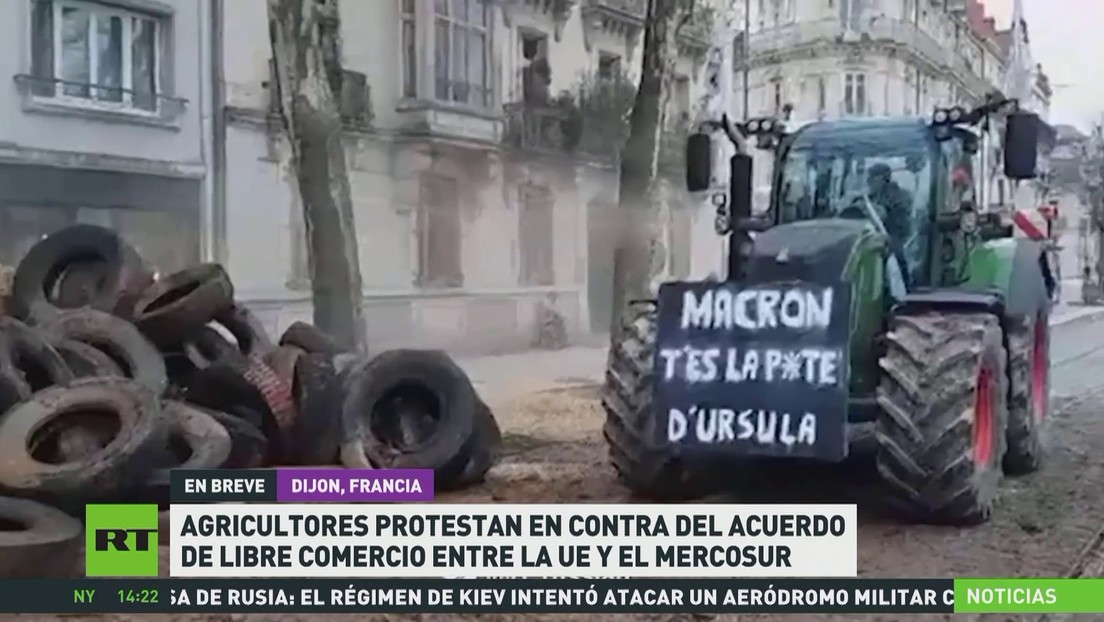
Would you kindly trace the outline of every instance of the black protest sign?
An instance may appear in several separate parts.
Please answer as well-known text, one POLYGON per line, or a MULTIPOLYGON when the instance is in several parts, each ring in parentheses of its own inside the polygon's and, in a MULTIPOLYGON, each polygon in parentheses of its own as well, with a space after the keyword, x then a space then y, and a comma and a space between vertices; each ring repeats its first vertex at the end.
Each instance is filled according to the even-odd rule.
POLYGON ((772 283, 750 285, 720 282, 672 282, 660 286, 655 363, 655 405, 659 412, 658 443, 677 446, 684 451, 841 460, 847 455, 848 348, 850 316, 850 288, 848 284, 772 283))

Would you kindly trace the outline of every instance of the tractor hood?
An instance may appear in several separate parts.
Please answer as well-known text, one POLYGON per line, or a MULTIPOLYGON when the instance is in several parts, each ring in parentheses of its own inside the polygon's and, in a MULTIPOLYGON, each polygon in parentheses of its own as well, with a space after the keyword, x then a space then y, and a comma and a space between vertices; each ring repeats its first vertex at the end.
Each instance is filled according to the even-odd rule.
POLYGON ((753 282, 797 280, 815 283, 849 280, 850 264, 857 245, 878 235, 866 221, 845 219, 817 219, 779 225, 758 234, 755 239, 751 256, 746 260, 746 279, 753 282))

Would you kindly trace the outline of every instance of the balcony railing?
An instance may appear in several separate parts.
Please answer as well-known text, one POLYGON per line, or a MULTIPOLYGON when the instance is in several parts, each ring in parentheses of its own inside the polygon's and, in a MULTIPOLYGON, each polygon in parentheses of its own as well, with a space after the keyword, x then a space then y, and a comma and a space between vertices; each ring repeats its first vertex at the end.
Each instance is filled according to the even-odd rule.
POLYGON ((509 104, 504 107, 506 123, 504 139, 509 146, 520 149, 539 152, 560 153, 574 149, 576 142, 568 126, 569 116, 565 111, 554 108, 523 104, 509 104))

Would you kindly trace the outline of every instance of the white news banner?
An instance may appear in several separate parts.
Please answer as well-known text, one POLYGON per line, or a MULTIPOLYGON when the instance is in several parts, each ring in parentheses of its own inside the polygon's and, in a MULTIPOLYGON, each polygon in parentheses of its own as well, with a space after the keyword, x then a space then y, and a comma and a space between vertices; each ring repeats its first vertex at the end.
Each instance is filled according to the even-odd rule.
POLYGON ((730 505, 454 504, 382 505, 357 504, 220 504, 171 506, 170 571, 173 577, 305 577, 596 578, 856 577, 857 573, 856 505, 730 505))

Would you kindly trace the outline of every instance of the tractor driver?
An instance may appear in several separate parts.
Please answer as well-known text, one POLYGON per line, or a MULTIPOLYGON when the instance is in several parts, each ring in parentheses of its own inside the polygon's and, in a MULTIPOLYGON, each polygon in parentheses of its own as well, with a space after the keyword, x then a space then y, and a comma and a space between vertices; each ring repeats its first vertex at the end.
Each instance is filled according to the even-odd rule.
POLYGON ((885 214, 884 224, 889 235, 890 248, 896 256, 907 283, 909 267, 904 251, 904 246, 911 237, 912 221, 912 195, 893 181, 890 167, 883 163, 877 163, 868 168, 867 183, 870 201, 882 207, 885 214))

